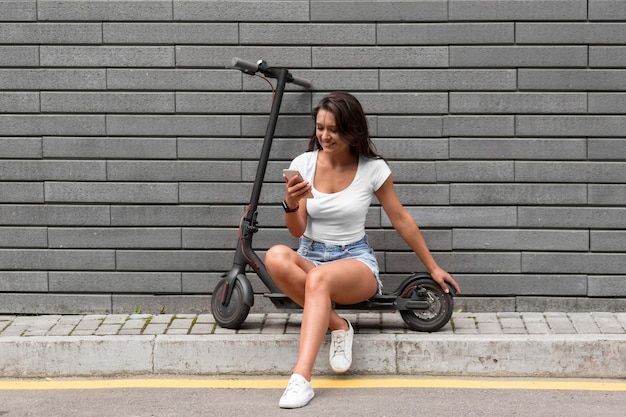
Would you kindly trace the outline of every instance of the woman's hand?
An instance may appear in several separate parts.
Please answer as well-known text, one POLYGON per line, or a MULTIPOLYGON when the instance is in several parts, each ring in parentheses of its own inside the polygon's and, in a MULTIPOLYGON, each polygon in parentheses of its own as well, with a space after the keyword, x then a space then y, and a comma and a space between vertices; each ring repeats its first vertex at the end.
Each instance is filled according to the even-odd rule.
POLYGON ((285 200, 289 207, 295 207, 299 203, 300 199, 304 198, 307 194, 311 192, 312 187, 308 181, 301 181, 296 175, 290 179, 284 177, 286 184, 286 195, 285 200))
POLYGON ((445 293, 449 293, 449 289, 447 284, 450 284, 456 291, 459 295, 461 292, 460 288, 457 282, 452 278, 450 274, 441 268, 437 266, 434 270, 430 272, 431 275, 434 281, 437 282, 445 293))

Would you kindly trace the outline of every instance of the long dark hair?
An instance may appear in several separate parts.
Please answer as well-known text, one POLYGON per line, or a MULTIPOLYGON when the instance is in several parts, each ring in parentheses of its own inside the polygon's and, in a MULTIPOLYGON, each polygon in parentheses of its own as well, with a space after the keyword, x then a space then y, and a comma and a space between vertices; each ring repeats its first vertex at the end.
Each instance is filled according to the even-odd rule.
MULTIPOLYGON (((329 94, 322 98, 317 107, 315 107, 312 113, 313 120, 315 121, 319 110, 323 109, 333 114, 337 124, 336 126, 339 136, 349 144, 351 151, 355 154, 372 158, 383 158, 376 151, 370 137, 368 125, 366 117, 360 102, 351 94, 343 91, 337 91, 329 94)), ((307 151, 320 150, 322 149, 317 137, 315 127, 314 131, 310 139, 307 151)))

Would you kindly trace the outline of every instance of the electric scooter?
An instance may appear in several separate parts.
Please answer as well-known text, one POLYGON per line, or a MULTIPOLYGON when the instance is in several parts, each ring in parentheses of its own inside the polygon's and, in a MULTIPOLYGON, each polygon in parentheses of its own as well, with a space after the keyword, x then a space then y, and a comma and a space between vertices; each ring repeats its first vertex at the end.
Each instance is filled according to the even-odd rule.
MULTIPOLYGON (((255 75, 276 80, 275 91, 250 201, 239 225, 239 235, 232 267, 217 284, 213 292, 211 302, 212 312, 217 323, 222 327, 232 329, 239 329, 247 317, 250 310, 254 303, 254 295, 251 283, 246 275, 246 270, 249 266, 258 276, 269 291, 264 294, 278 309, 299 309, 303 308, 285 295, 276 285, 267 271, 263 262, 255 252, 252 246, 253 235, 259 231, 257 219, 259 199, 286 83, 292 83, 311 89, 310 81, 295 77, 286 68, 269 66, 263 59, 253 63, 233 57, 231 68, 250 75, 255 75)), ((356 304, 335 304, 333 308, 344 310, 399 311, 402 318, 409 328, 416 331, 433 332, 444 326, 450 319, 453 312, 453 302, 454 288, 448 285, 450 293, 445 293, 428 273, 413 273, 402 281, 393 292, 376 295, 370 299, 356 304)))

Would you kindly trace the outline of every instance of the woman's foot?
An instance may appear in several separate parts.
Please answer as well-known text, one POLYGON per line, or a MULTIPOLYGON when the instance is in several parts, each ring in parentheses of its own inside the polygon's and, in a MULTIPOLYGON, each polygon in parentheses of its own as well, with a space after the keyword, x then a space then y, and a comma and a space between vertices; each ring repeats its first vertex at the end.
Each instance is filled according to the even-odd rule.
POLYGON ((336 372, 341 373, 345 372, 350 368, 352 360, 352 347, 354 331, 349 321, 344 318, 348 325, 348 330, 335 330, 331 332, 331 340, 329 358, 331 368, 336 372))
POLYGON ((298 408, 306 406, 315 395, 310 382, 306 380, 303 376, 295 373, 291 375, 288 385, 279 402, 279 407, 284 408, 298 408))

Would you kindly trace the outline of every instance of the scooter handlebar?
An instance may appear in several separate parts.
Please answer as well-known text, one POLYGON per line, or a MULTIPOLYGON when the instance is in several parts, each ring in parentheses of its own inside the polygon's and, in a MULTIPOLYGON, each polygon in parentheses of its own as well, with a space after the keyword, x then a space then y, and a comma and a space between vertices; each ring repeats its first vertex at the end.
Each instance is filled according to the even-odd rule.
MULTIPOLYGON (((259 63, 254 63, 235 57, 232 60, 232 66, 237 68, 247 73, 252 74, 258 72, 263 68, 260 68, 262 61, 259 61, 259 63)), ((288 81, 306 88, 311 88, 312 84, 310 80, 292 76, 290 73, 287 81, 288 81)))
POLYGON ((236 57, 235 56, 232 60, 232 66, 246 70, 255 74, 258 70, 259 65, 254 63, 249 62, 236 57))

